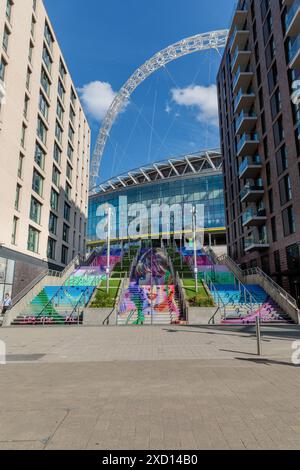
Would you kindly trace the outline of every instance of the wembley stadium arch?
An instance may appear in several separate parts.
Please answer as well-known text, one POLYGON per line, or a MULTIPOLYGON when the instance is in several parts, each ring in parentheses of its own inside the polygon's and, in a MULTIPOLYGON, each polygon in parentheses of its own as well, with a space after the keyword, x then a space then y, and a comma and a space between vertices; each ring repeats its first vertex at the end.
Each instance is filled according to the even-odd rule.
POLYGON ((120 90, 114 99, 103 121, 96 143, 91 165, 90 184, 90 193, 93 194, 98 191, 97 182, 99 177, 102 158, 107 140, 114 123, 117 117, 122 110, 136 88, 152 74, 169 63, 179 58, 187 55, 196 52, 212 49, 218 50, 225 47, 229 33, 227 29, 210 32, 196 35, 182 40, 168 47, 157 53, 134 72, 120 90))

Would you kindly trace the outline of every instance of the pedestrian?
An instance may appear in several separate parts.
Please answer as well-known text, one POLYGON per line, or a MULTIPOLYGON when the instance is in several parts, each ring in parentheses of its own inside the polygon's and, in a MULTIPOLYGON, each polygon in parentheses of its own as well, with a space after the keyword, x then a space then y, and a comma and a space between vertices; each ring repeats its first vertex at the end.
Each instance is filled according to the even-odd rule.
POLYGON ((4 316, 6 312, 11 308, 11 304, 12 304, 11 298, 9 293, 6 293, 3 302, 2 309, 2 313, 4 316))

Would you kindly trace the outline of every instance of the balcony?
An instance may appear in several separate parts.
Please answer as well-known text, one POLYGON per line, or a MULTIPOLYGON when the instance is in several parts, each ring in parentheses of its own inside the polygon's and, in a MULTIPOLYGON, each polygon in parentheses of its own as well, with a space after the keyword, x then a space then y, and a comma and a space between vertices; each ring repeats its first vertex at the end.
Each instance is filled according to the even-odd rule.
POLYGON ((245 133, 246 132, 251 132, 255 129, 257 122, 257 115, 253 112, 249 113, 242 111, 236 120, 236 135, 240 135, 245 133))
POLYGON ((238 48, 237 48, 233 56, 232 61, 231 70, 232 68, 232 73, 235 74, 238 70, 239 66, 245 69, 247 67, 251 57, 251 51, 249 50, 242 50, 238 48))
POLYGON ((262 169, 262 164, 261 157, 257 155, 258 156, 252 157, 246 157, 241 164, 239 168, 239 178, 242 179, 257 179, 260 175, 260 173, 262 169))
POLYGON ((266 210, 264 209, 257 210, 256 208, 250 208, 244 212, 242 219, 243 226, 251 227, 265 225, 267 219, 266 214, 266 210))
POLYGON ((236 97, 234 101, 234 113, 238 113, 238 114, 243 110, 249 110, 253 105, 255 101, 255 94, 251 91, 247 91, 247 92, 242 89, 240 89, 240 90, 236 97))
POLYGON ((286 20, 286 34, 289 36, 296 36, 299 34, 300 30, 300 0, 295 0, 292 4, 287 13, 286 20))
POLYGON ((260 238, 253 236, 249 237, 248 236, 245 240, 245 252, 257 251, 262 250, 268 249, 270 246, 268 241, 266 237, 260 239, 260 238))
POLYGON ((248 12, 247 8, 245 7, 242 9, 238 7, 237 9, 235 8, 232 19, 231 24, 230 35, 232 35, 233 34, 236 27, 238 28, 242 28, 246 21, 248 12))
POLYGON ((238 47, 240 50, 245 49, 247 42, 249 38, 250 34, 249 30, 241 29, 240 27, 236 27, 233 31, 232 36, 230 43, 230 50, 233 51, 238 47))
POLYGON ((247 203, 258 202, 263 198, 264 194, 264 190, 263 186, 247 184, 246 185, 243 189, 240 194, 240 198, 242 203, 247 203))
POLYGON ((233 93, 237 93, 238 90, 243 89, 248 89, 253 79, 254 73, 249 70, 249 66, 247 64, 247 67, 243 68, 239 66, 235 75, 233 79, 233 93))
POLYGON ((300 37, 299 35, 294 38, 291 39, 290 48, 288 54, 290 68, 295 69, 299 69, 300 67, 300 37))
POLYGON ((237 144, 237 155, 240 156, 244 156, 253 155, 257 150, 259 143, 259 137, 257 133, 250 134, 244 133, 237 144))

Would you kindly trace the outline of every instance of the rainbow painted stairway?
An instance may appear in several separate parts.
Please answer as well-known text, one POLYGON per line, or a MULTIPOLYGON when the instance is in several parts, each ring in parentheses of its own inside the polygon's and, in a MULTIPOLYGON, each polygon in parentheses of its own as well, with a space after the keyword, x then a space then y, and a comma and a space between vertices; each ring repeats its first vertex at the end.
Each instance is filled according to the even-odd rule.
MULTIPOLYGON (((227 266, 223 265, 215 264, 208 255, 200 250, 197 253, 198 279, 205 280, 216 305, 220 305, 223 312, 221 322, 221 324, 251 324, 255 322, 258 315, 263 323, 293 323, 291 319, 267 293, 258 285, 248 284, 244 286, 239 282, 227 266)), ((180 252, 185 260, 192 266, 194 261, 192 253, 185 249, 180 252)))
POLYGON ((142 251, 139 258, 131 278, 129 287, 124 293, 119 304, 118 319, 118 325, 138 325, 171 324, 179 323, 180 319, 180 310, 175 288, 173 281, 164 251, 160 249, 149 249, 142 251))
MULTIPOLYGON (((45 286, 42 290, 33 300, 24 312, 15 319, 12 323, 13 326, 34 325, 63 325, 82 324, 83 320, 83 310, 88 304, 95 290, 105 278, 106 265, 107 259, 106 255, 100 255, 94 258, 92 266, 82 266, 76 269, 68 279, 63 286, 45 286)), ((111 256, 111 269, 119 261, 120 257, 119 253, 112 249, 111 256)))

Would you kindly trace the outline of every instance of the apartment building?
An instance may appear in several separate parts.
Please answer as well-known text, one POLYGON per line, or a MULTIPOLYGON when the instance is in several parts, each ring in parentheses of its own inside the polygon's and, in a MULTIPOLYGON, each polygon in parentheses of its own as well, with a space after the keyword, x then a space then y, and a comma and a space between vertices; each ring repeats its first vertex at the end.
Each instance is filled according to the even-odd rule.
POLYGON ((238 2, 230 28, 230 35, 218 75, 218 89, 221 137, 223 160, 227 230, 230 256, 245 268, 259 267, 298 299, 300 305, 300 103, 300 0, 243 0, 238 2))
POLYGON ((54 269, 62 269, 77 255, 85 252, 90 150, 90 130, 69 72, 42 0, 0 0, 0 179, 0 302, 4 291, 11 291, 12 285, 14 294, 35 277, 40 270, 48 266, 54 269))

